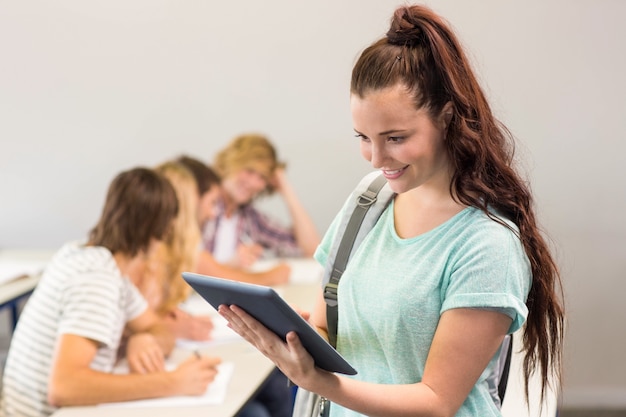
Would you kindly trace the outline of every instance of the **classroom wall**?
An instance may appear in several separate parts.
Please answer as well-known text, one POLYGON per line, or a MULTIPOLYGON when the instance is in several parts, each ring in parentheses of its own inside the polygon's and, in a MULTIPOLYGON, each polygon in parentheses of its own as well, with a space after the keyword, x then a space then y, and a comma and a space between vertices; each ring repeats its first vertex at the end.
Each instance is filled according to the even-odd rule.
MULTIPOLYGON (((233 136, 250 130, 269 134, 288 163, 288 173, 320 231, 324 230, 356 181, 370 169, 358 154, 358 141, 353 137, 348 102, 348 86, 351 67, 360 50, 385 32, 393 8, 402 2, 394 0, 240 1, 101 0, 0 1, 0 248, 53 248, 70 239, 81 238, 97 219, 108 183, 119 171, 139 164, 152 165, 186 152, 207 160, 233 136)), ((553 242, 563 273, 568 313, 568 324, 564 402, 565 406, 626 406, 625 313, 622 297, 626 292, 626 178, 624 174, 626 67, 624 50, 626 2, 615 0, 549 0, 463 2, 448 0, 433 0, 426 3, 445 15, 458 31, 469 50, 495 112, 517 136, 520 165, 532 183, 541 221, 553 242)), ((264 207, 280 213, 285 209, 278 201, 265 201, 264 207)))

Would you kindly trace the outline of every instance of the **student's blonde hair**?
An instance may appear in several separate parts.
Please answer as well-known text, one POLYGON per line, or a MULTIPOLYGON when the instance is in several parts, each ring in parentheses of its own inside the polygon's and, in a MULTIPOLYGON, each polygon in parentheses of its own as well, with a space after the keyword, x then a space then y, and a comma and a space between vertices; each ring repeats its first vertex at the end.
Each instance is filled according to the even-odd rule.
POLYGON ((155 308, 159 313, 164 313, 175 308, 178 304, 187 298, 192 288, 182 279, 181 272, 194 271, 201 238, 200 231, 197 221, 197 213, 199 196, 194 176, 182 163, 172 161, 163 163, 154 169, 167 178, 174 188, 179 202, 179 210, 174 222, 172 233, 152 252, 149 270, 154 284, 158 285, 161 295, 157 301, 155 308))
MULTIPOLYGON (((216 155, 213 167, 221 178, 225 178, 230 175, 244 169, 250 169, 255 171, 262 175, 268 182, 273 176, 274 172, 277 168, 285 166, 284 162, 278 161, 276 149, 267 137, 263 135, 254 133, 249 133, 236 136, 231 142, 216 155)), ((269 183, 267 192, 271 193, 273 190, 269 183)))

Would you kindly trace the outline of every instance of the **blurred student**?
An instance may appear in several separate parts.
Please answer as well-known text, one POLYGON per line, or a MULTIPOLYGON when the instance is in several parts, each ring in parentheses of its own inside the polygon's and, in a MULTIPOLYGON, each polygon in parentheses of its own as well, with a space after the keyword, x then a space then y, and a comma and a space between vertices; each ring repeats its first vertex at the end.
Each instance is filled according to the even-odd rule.
MULTIPOLYGON (((257 393, 240 413, 236 417, 290 417, 292 409, 291 392, 286 377, 276 368, 266 380, 257 393)), ((197 219, 200 226, 216 217, 216 205, 220 195, 220 179, 211 168, 201 161, 183 154, 175 161, 187 167, 194 177, 197 185, 198 202, 197 219)), ((216 261, 210 253, 202 249, 199 254, 197 271, 204 274, 215 275, 231 279, 268 285, 285 283, 289 276, 289 267, 285 264, 280 264, 268 271, 256 273, 248 272, 241 268, 223 264, 216 261)))
POLYGON ((196 340, 208 340, 213 326, 210 316, 192 315, 186 312, 178 306, 188 298, 192 290, 182 277, 182 272, 195 271, 201 239, 201 235, 197 222, 197 214, 199 202, 195 178, 189 170, 179 162, 169 161, 156 166, 155 170, 166 178, 174 188, 178 200, 179 210, 172 224, 172 230, 163 240, 157 243, 148 260, 146 271, 138 287, 151 306, 177 338, 196 340))
MULTIPOLYGON (((239 281, 265 285, 276 285, 288 283, 290 268, 286 263, 281 263, 265 271, 252 272, 242 265, 235 265, 217 260, 210 251, 201 248, 197 256, 196 272, 203 274, 221 277, 239 281)), ((193 175, 196 183, 198 199, 197 224, 201 230, 205 225, 214 221, 218 214, 218 206, 223 194, 221 189, 219 176, 208 166, 203 161, 184 155, 180 157, 175 161, 185 166, 193 175)))
POLYGON ((203 393, 216 376, 219 358, 190 358, 173 371, 164 371, 164 360, 175 342, 132 282, 143 274, 148 256, 156 243, 167 236, 178 210, 178 203, 174 190, 167 180, 152 170, 137 168, 120 173, 111 183, 100 219, 89 235, 87 242, 70 242, 60 249, 46 269, 37 287, 25 306, 12 339, 4 374, 0 413, 6 417, 49 416, 59 407, 96 404, 175 395, 198 395, 203 393), (124 327, 131 330, 127 353, 130 375, 111 374, 124 327))
POLYGON ((219 213, 214 220, 207 222, 204 231, 204 244, 217 260, 247 266, 268 253, 276 257, 312 256, 320 241, 320 237, 311 219, 285 174, 285 164, 278 161, 276 150, 270 141, 264 136, 256 134, 245 134, 235 138, 215 156, 214 167, 222 179, 223 194, 219 204, 219 213), (258 198, 276 192, 281 196, 289 212, 291 226, 286 226, 259 211, 254 205, 258 198))

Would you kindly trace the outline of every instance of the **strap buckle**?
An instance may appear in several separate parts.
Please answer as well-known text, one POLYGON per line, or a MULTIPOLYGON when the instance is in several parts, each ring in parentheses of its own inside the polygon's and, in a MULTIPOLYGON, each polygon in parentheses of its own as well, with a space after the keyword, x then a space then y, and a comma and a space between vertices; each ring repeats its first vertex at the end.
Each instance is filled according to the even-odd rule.
POLYGON ((330 408, 330 401, 324 397, 320 397, 319 407, 320 417, 327 417, 329 416, 330 408))
POLYGON ((367 191, 361 194, 357 200, 357 205, 361 207, 368 207, 375 203, 377 199, 376 195, 378 193, 374 193, 369 190, 367 190, 367 191))
POLYGON ((328 301, 331 300, 333 301, 337 301, 338 285, 339 284, 328 282, 325 286, 323 296, 324 294, 324 299, 328 301))

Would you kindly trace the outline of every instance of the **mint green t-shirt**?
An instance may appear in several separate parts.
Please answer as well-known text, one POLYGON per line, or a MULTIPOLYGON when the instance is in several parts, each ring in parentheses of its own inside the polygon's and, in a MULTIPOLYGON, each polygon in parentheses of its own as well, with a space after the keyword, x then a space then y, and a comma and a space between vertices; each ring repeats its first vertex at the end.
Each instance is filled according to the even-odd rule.
MULTIPOLYGON (((444 311, 455 308, 484 308, 501 310, 514 320, 508 332, 512 333, 521 327, 527 316, 525 301, 531 284, 530 264, 519 239, 512 231, 491 219, 478 209, 471 207, 465 209, 446 222, 426 233, 410 239, 402 239, 395 232, 392 202, 352 256, 338 286, 339 316, 337 349, 359 373, 352 378, 379 384, 403 384, 420 382, 427 357, 440 316, 444 311)), ((456 415, 458 417, 501 416, 491 396, 485 379, 496 365, 497 354, 482 375, 456 415)), ((314 257, 324 266, 343 213, 343 209, 331 225, 314 257)), ((330 417, 344 417, 361 415, 332 403, 330 417)))

